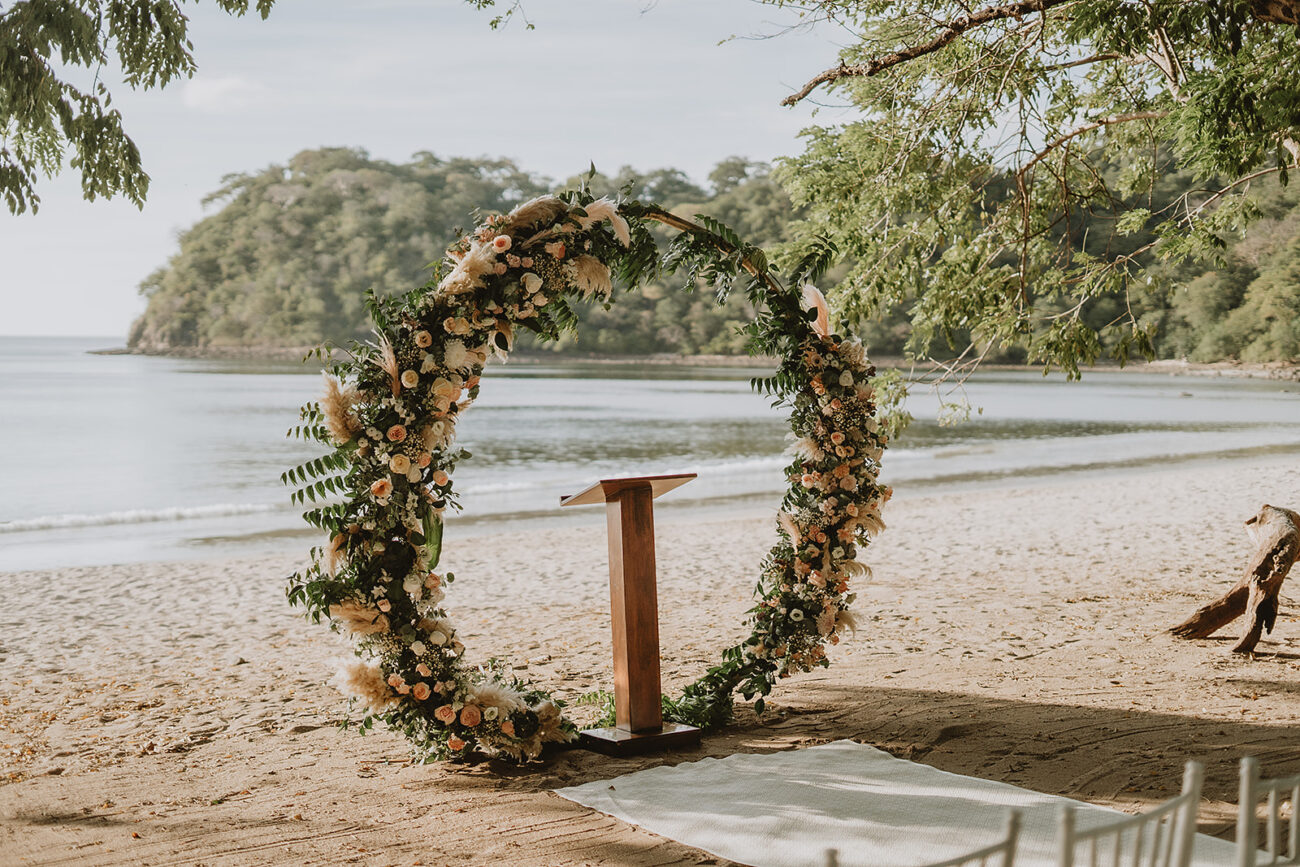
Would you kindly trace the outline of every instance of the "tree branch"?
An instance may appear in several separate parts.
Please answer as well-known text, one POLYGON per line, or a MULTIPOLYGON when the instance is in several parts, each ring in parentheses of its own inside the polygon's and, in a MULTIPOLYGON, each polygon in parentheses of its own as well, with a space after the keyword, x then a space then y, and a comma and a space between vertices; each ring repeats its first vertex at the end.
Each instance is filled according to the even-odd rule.
POLYGON ((1109 60, 1119 59, 1125 56, 1120 54, 1112 53, 1103 53, 1093 55, 1072 61, 1049 65, 1044 67, 1044 71, 1057 71, 1109 60))
POLYGON ((864 64, 847 65, 841 62, 839 66, 826 70, 812 79, 797 92, 783 99, 781 105, 792 106, 805 98, 820 85, 836 81, 844 77, 873 76, 886 69, 939 50, 964 32, 995 21, 1021 17, 1034 12, 1043 12, 1050 8, 1068 3, 1073 0, 1022 0, 1018 2, 989 7, 953 20, 944 25, 937 36, 927 42, 873 59, 864 64))
POLYGON ((1237 187, 1247 183, 1259 177, 1281 171, 1282 165, 1262 169, 1237 179, 1215 192, 1193 209, 1188 209, 1182 220, 1184 226, 1188 226, 1209 206, 1237 187))
POLYGON ((1262 22, 1289 25, 1300 24, 1300 0, 1252 0, 1250 5, 1253 17, 1262 22))
POLYGON ((1089 123, 1063 134, 1049 143, 1030 160, 1016 172, 1016 176, 1018 180, 1024 177, 1027 171, 1064 143, 1083 134, 1105 126, 1137 120, 1150 119, 1158 119, 1167 115, 1168 111, 1144 111, 1112 116, 1089 123))

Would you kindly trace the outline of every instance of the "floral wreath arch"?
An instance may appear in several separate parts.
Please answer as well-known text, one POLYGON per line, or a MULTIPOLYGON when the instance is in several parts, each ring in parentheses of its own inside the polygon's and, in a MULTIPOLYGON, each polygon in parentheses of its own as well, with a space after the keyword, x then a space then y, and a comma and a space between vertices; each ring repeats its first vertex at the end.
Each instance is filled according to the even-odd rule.
MULTIPOLYGON (((336 683, 363 711, 355 721, 364 733, 379 719, 406 736, 419 760, 465 757, 472 751, 524 760, 538 757, 546 744, 570 741, 576 730, 547 691, 516 679, 505 665, 470 666, 442 603, 452 577, 435 572, 441 550, 442 512, 457 505, 450 474, 465 453, 454 446, 455 422, 479 393, 480 377, 489 355, 507 356, 519 326, 553 338, 577 321, 568 299, 611 299, 615 280, 634 287, 655 273, 680 273, 689 287, 707 281, 722 299, 739 279, 760 313, 747 329, 752 351, 781 358, 775 375, 752 383, 790 409, 789 487, 777 516, 779 539, 762 563, 750 635, 676 699, 664 699, 668 718, 708 728, 730 720, 736 690, 760 711, 777 678, 828 664, 824 649, 852 625, 850 580, 870 574, 855 556, 883 526, 879 509, 892 493, 876 481, 887 438, 878 423, 871 379, 875 374, 858 339, 831 333, 825 301, 815 289, 787 289, 761 252, 709 217, 692 222, 636 201, 616 202, 577 191, 531 200, 503 216, 493 216, 448 250, 451 272, 405 295, 369 301, 378 340, 352 346, 348 360, 329 364, 324 399, 305 406, 293 435, 334 446, 334 451, 284 473, 298 503, 340 499, 313 507, 303 518, 328 534, 328 544, 313 548, 310 565, 290 578, 288 600, 305 607, 309 618, 351 635, 357 658, 340 671, 336 683), (648 228, 655 221, 679 232, 662 255, 648 228)), ((818 277, 835 252, 828 244, 795 268, 790 286, 818 277)))

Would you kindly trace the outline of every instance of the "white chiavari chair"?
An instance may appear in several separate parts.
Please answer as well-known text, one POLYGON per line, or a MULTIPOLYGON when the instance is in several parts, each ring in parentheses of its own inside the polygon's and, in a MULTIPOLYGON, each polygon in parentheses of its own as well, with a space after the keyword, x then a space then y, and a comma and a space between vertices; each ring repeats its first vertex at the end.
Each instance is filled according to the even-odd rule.
POLYGON ((1100 826, 1082 830, 1076 829, 1074 808, 1067 806, 1061 807, 1057 836, 1057 864, 1061 867, 1189 867, 1197 824, 1197 813, 1204 772, 1200 763, 1187 762, 1181 794, 1148 811, 1100 826))
POLYGON ((1238 867, 1289 867, 1300 864, 1300 822, 1295 814, 1300 803, 1300 774, 1282 778, 1262 779, 1258 759, 1248 757, 1242 759, 1240 765, 1240 788, 1237 827, 1238 867), (1266 800, 1266 813, 1263 821, 1264 841, 1260 847, 1260 820, 1258 816, 1258 808, 1260 800, 1266 800))

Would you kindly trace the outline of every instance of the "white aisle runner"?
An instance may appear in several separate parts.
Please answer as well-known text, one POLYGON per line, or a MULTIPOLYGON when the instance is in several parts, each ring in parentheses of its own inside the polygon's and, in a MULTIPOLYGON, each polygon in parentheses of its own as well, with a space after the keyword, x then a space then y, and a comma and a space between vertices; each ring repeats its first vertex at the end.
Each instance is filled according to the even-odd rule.
MULTIPOLYGON (((674 840, 753 867, 824 867, 826 848, 837 848, 841 867, 911 867, 955 856, 996 840, 1001 835, 1008 807, 1022 811, 1022 826, 1015 867, 1052 867, 1058 804, 1075 804, 1079 828, 1101 825, 1125 815, 1117 811, 996 782, 958 775, 893 757, 872 747, 845 740, 816 747, 765 755, 741 754, 669 767, 661 766, 617 778, 556 790, 561 796, 674 840)), ((1233 867, 1235 848, 1231 843, 1198 834, 1194 862, 1197 867, 1233 867)), ((1182 775, 1172 771, 1170 796, 1176 794, 1182 775)))

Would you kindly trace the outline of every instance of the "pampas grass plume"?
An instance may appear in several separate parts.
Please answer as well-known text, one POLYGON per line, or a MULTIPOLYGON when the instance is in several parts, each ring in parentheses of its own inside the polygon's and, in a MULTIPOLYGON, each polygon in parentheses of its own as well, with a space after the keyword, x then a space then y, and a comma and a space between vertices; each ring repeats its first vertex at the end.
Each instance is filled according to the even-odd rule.
POLYGON ((574 283, 586 299, 592 296, 608 296, 612 291, 610 269, 598 259, 586 254, 577 257, 573 262, 574 272, 574 283))
POLYGON ((333 682, 341 692, 359 699, 373 713, 380 713, 397 703, 398 697, 390 688, 378 666, 359 661, 348 661, 337 674, 333 682))
POLYGON ((379 357, 371 361, 390 376, 390 388, 394 397, 399 396, 401 388, 400 371, 392 345, 386 336, 376 331, 375 334, 378 339, 376 347, 379 353, 379 357))
POLYGON ((325 372, 325 394, 320 404, 325 416, 326 426, 336 443, 341 445, 350 441, 364 429, 364 425, 352 411, 359 398, 359 393, 355 385, 349 385, 345 388, 337 377, 325 372))
POLYGON ((567 212, 568 206, 560 199, 553 195, 545 195, 533 199, 518 206, 507 215, 507 222, 511 230, 532 228, 542 223, 551 223, 567 212))

